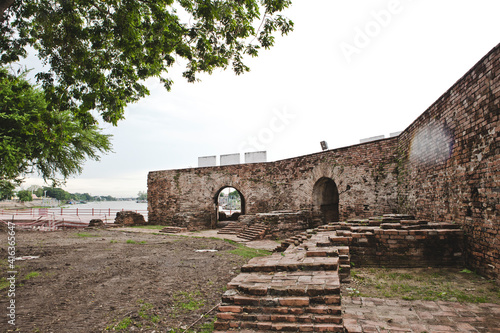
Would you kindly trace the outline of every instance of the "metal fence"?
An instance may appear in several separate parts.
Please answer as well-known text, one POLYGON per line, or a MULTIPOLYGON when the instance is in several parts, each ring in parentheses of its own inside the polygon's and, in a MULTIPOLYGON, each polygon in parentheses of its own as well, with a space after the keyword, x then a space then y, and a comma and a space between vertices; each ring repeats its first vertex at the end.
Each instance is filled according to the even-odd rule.
POLYGON ((12 221, 19 227, 25 227, 30 229, 35 228, 42 228, 52 230, 64 227, 86 227, 91 219, 100 219, 105 223, 114 223, 115 218, 117 213, 121 211, 132 211, 141 214, 147 220, 148 214, 148 210, 140 210, 91 208, 29 208, 27 209, 20 209, 10 210, 0 209, 0 220, 7 221, 12 221))
POLYGON ((138 210, 102 208, 29 208, 25 209, 18 209, 8 210, 0 209, 0 215, 15 215, 38 216, 45 216, 51 214, 57 216, 65 215, 80 216, 100 216, 115 217, 117 212, 124 211, 132 211, 143 215, 147 220, 148 210, 138 210))

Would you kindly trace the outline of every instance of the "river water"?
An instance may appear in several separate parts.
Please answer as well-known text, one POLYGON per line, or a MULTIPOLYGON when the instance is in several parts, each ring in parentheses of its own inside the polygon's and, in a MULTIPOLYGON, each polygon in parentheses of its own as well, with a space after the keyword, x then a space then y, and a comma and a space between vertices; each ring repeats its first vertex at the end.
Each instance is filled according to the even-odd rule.
POLYGON ((138 203, 135 201, 93 201, 95 202, 90 202, 83 204, 64 205, 61 207, 74 209, 76 208, 81 209, 103 209, 122 210, 143 211, 147 211, 147 203, 138 203))
POLYGON ((93 218, 104 218, 107 222, 110 218, 112 221, 116 217, 116 213, 120 211, 133 211, 143 215, 146 220, 148 219, 147 203, 138 203, 135 201, 97 201, 93 202, 89 202, 84 204, 65 204, 58 208, 50 208, 46 210, 49 214, 73 216, 78 216, 79 219, 84 219, 89 220, 93 218))

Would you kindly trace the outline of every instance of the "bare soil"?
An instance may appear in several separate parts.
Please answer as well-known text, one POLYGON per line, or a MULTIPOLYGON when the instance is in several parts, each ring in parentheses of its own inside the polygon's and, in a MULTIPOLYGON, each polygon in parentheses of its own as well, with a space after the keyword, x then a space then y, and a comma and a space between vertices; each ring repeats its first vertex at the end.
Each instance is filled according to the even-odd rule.
MULTIPOLYGON (((238 273, 240 268, 248 259, 230 252, 238 247, 233 243, 214 239, 183 237, 146 233, 133 233, 114 230, 92 230, 94 231, 16 232, 16 257, 27 256, 39 256, 38 259, 16 261, 15 326, 9 325, 6 310, 9 303, 7 273, 8 269, 6 233, 0 233, 2 239, 0 251, 2 277, 0 281, 0 331, 39 332, 105 332, 109 331, 180 332, 218 304, 227 283, 238 273), (195 252, 207 249, 218 252, 195 252)), ((215 310, 194 326, 192 330, 209 331, 215 315, 215 310)))

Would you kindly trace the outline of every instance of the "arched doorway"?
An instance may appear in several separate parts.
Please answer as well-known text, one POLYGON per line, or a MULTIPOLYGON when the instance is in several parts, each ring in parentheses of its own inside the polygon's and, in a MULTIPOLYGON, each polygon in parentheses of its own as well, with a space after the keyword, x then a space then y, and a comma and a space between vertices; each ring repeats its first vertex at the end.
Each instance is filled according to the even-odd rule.
POLYGON ((336 183, 330 178, 323 177, 318 180, 314 186, 313 191, 313 212, 321 217, 324 223, 335 222, 339 221, 339 195, 336 183))
POLYGON ((214 199, 215 199, 217 222, 222 221, 236 221, 240 215, 245 215, 245 201, 244 197, 239 190, 233 187, 229 186, 225 186, 218 191, 214 199))

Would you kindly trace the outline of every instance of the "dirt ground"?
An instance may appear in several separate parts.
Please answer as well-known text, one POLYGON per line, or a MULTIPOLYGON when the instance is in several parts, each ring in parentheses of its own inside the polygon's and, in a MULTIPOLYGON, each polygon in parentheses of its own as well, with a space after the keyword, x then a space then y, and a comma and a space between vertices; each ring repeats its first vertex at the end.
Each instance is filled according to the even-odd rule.
MULTIPOLYGON (((239 247, 235 244, 221 240, 172 236, 144 233, 135 233, 112 230, 86 231, 31 232, 25 231, 16 231, 16 257, 27 256, 40 256, 36 259, 16 261, 15 326, 8 324, 5 312, 9 303, 7 273, 9 269, 7 259, 7 242, 2 239, 0 251, 2 277, 0 281, 0 313, 0 331, 39 332, 105 332, 109 331, 180 332, 218 304, 227 283, 238 273, 240 267, 249 259, 231 252, 239 247), (217 252, 196 252, 196 250, 217 250, 217 252)), ((215 315, 214 311, 192 328, 199 332, 205 329, 210 332, 210 325, 215 315)), ((7 233, 0 233, 0 237, 7 238, 7 233)))

